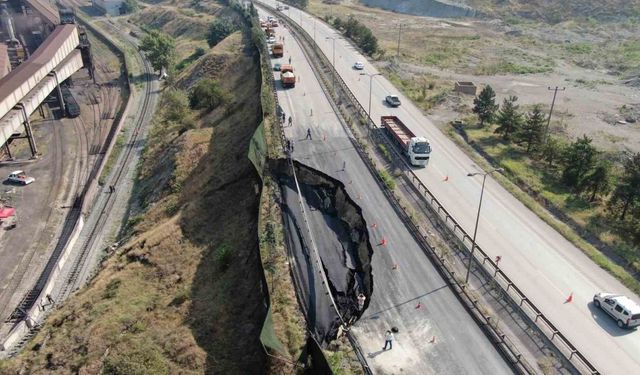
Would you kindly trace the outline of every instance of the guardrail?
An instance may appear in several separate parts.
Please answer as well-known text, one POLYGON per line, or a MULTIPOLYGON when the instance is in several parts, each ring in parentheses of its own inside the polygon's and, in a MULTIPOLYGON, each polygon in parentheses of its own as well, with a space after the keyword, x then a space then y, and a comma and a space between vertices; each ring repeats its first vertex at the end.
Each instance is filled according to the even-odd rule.
MULTIPOLYGON (((471 238, 453 217, 435 197, 406 163, 403 157, 399 155, 394 147, 389 147, 399 158, 404 168, 402 168, 403 176, 421 193, 430 209, 437 213, 444 225, 451 230, 473 257, 474 263, 490 275, 506 296, 510 298, 512 303, 519 308, 521 314, 529 319, 545 336, 579 373, 596 375, 601 373, 587 359, 524 294, 510 279, 487 255, 477 244, 471 253, 471 238)), ((481 321, 481 327, 493 327, 488 323, 490 318, 483 315, 477 308, 477 302, 467 293, 465 285, 461 285, 457 280, 453 271, 448 270, 444 261, 426 241, 427 234, 422 232, 413 222, 393 193, 389 191, 375 169, 373 168, 374 175, 385 192, 392 202, 396 202, 399 208, 398 212, 417 237, 421 239, 421 243, 428 256, 445 269, 443 276, 452 283, 454 289, 458 289, 466 299, 472 303, 471 311, 477 311, 482 316, 472 315, 481 321)), ((332 65, 328 58, 313 40, 309 34, 285 14, 280 11, 279 15, 302 38, 310 45, 321 60, 325 68, 329 69, 335 80, 336 86, 345 96, 365 124, 378 128, 375 122, 371 119, 364 108, 332 65)), ((513 364, 523 368, 524 373, 533 373, 523 361, 520 354, 512 349, 506 349, 509 353, 504 354, 514 360, 513 364)), ((497 339, 493 343, 513 346, 503 334, 495 330, 489 334, 497 339)), ((373 162, 362 147, 356 141, 356 149, 364 158, 370 170, 373 162)), ((309 62, 316 67, 313 72, 317 75, 322 68, 318 66, 318 61, 310 57, 309 62)), ((255 1, 271 12, 276 13, 275 9, 259 1, 255 1)), ((336 92, 324 90, 337 96, 336 92)), ((324 81, 325 77, 318 76, 320 80, 324 81)), ((385 142, 389 144, 388 139, 382 137, 385 142)), ((332 102, 333 107, 340 109, 332 102)), ((338 101, 343 97, 338 96, 338 101)), ((327 88, 328 82, 324 82, 327 88)))

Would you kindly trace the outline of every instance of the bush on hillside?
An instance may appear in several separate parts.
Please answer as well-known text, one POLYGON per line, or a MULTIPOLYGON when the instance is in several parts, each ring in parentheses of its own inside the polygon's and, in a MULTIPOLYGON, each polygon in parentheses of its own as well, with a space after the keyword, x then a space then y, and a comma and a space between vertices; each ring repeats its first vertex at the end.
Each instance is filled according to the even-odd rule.
POLYGON ((208 31, 207 36, 207 41, 210 47, 212 47, 216 45, 238 29, 238 26, 231 21, 227 19, 218 19, 211 24, 208 31))
POLYGON ((192 89, 189 94, 189 103, 192 109, 205 109, 211 111, 229 101, 230 97, 228 93, 225 93, 218 83, 214 79, 206 78, 199 81, 192 89))

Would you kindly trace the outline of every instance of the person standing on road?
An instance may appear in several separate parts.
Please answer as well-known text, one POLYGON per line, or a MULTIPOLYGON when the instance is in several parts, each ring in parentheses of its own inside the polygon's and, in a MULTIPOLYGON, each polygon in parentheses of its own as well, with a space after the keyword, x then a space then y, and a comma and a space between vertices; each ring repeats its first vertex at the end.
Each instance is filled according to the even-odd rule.
POLYGON ((309 127, 307 130, 307 134, 305 139, 313 140, 312 139, 311 130, 309 127))
POLYGON ((293 116, 289 116, 288 121, 288 125, 289 127, 292 126, 292 120, 293 122, 292 117, 293 116))
POLYGON ((292 60, 291 56, 290 55, 288 62, 289 60, 289 65, 290 65, 292 60))
POLYGON ((284 123, 286 119, 286 116, 284 112, 282 112, 282 123, 284 123))
POLYGON ((359 293, 359 294, 357 297, 358 303, 358 307, 359 311, 362 311, 364 308, 365 303, 366 299, 365 295, 363 293, 359 293))
POLYGON ((394 339, 393 333, 389 330, 387 330, 385 334, 385 344, 383 348, 383 350, 387 350, 387 345, 389 346, 389 350, 393 349, 392 348, 392 343, 394 339))

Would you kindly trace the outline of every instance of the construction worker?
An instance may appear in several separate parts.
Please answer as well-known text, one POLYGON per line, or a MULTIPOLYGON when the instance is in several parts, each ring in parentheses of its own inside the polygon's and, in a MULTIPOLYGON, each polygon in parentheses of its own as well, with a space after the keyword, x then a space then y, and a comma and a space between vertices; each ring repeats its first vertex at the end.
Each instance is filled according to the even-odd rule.
POLYGON ((307 129, 307 134, 305 139, 313 140, 312 139, 312 137, 310 128, 307 129))
POLYGON ((288 126, 292 126, 292 120, 293 122, 292 117, 293 116, 289 116, 288 121, 288 126))

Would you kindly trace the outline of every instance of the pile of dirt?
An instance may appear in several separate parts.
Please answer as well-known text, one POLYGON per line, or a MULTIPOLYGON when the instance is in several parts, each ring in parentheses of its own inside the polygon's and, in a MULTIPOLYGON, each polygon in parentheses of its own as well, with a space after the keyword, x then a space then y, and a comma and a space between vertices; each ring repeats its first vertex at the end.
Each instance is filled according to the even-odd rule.
POLYGON ((55 311, 37 336, 17 358, 0 363, 0 374, 98 373, 113 374, 143 374, 262 373, 267 361, 259 337, 266 312, 266 307, 257 233, 259 196, 255 193, 260 180, 247 156, 250 140, 261 119, 259 66, 252 50, 246 47, 250 42, 237 37, 234 54, 226 50, 227 64, 213 75, 225 89, 234 92, 234 102, 209 114, 199 114, 195 128, 182 132, 164 134, 168 150, 157 157, 145 157, 144 162, 147 171, 166 171, 161 176, 147 175, 138 184, 155 184, 156 189, 143 212, 129 221, 134 234, 104 262, 101 270, 88 286, 55 311), (171 183, 179 173, 183 182, 178 188, 171 183))

